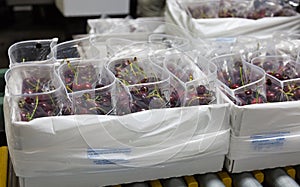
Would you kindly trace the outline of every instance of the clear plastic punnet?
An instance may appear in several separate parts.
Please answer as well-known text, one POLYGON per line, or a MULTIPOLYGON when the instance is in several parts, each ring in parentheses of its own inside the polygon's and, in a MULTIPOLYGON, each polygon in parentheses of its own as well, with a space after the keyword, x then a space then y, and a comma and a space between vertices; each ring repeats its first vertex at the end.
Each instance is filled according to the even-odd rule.
POLYGON ((164 108, 168 107, 169 89, 169 74, 163 69, 150 61, 149 57, 148 59, 149 50, 145 50, 137 52, 134 50, 126 55, 118 55, 112 58, 108 64, 108 68, 123 85, 127 87, 130 94, 132 98, 130 105, 130 109, 132 113, 135 112, 152 109, 164 108))
POLYGON ((59 75, 61 79, 64 84, 69 97, 72 103, 72 114, 97 114, 101 115, 110 114, 113 112, 115 104, 114 96, 116 95, 115 90, 115 79, 112 73, 107 70, 104 66, 102 60, 79 60, 71 62, 65 63, 60 66, 58 70, 59 75))
POLYGON ((265 71, 259 67, 246 62, 242 59, 241 55, 237 54, 228 54, 211 59, 211 62, 217 66, 217 76, 220 89, 237 105, 244 105, 260 103, 266 103, 265 80, 265 71))
POLYGON ((173 107, 187 106, 206 105, 216 103, 215 88, 212 84, 211 79, 207 76, 211 76, 202 71, 196 64, 194 60, 187 55, 183 53, 176 53, 178 54, 173 54, 166 57, 164 64, 165 69, 169 71, 171 75, 171 83, 170 106, 173 107))
POLYGON ((50 65, 35 65, 30 64, 24 65, 15 66, 7 71, 5 77, 7 84, 7 88, 6 95, 11 103, 12 121, 30 121, 36 118, 54 116, 60 115, 62 106, 64 102, 65 94, 63 87, 61 83, 54 70, 54 66, 50 65))
POLYGON ((52 63, 54 62, 50 60, 53 56, 52 48, 57 44, 58 38, 55 38, 51 39, 31 40, 30 40, 18 42, 10 46, 8 50, 8 54, 10 62, 10 67, 14 66, 15 65, 19 65, 25 63, 30 63, 41 64, 52 63))
POLYGON ((73 40, 60 43, 53 47, 54 59, 55 59, 57 63, 61 63, 65 61, 69 61, 81 59, 94 59, 98 58, 102 56, 100 51, 93 45, 92 45, 90 41, 90 37, 89 36, 87 37, 73 40))
POLYGON ((107 51, 108 51, 109 56, 117 55, 121 54, 125 54, 128 52, 136 51, 149 50, 148 55, 151 56, 152 61, 162 66, 163 61, 164 57, 166 54, 174 52, 174 50, 180 51, 184 51, 189 50, 190 46, 190 43, 188 39, 181 37, 165 34, 150 34, 147 38, 146 40, 140 41, 136 41, 128 39, 120 38, 110 38, 106 40, 107 51))
POLYGON ((261 49, 259 42, 260 41, 259 39, 252 36, 242 35, 235 37, 222 37, 210 39, 207 39, 206 42, 210 44, 212 46, 213 50, 211 53, 211 57, 216 57, 222 55, 234 53, 238 53, 242 55, 242 57, 246 59, 247 60, 252 54, 260 49, 261 49))
POLYGON ((252 59, 251 63, 260 67, 264 69, 267 73, 266 78, 266 94, 268 102, 294 101, 300 99, 300 85, 299 64, 295 63, 296 62, 288 57, 278 56, 263 56, 252 59))

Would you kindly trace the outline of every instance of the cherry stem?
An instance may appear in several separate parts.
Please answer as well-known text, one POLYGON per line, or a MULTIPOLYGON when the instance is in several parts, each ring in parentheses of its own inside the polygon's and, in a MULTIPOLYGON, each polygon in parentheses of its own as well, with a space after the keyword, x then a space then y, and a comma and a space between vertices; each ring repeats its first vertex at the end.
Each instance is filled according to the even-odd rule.
POLYGON ((70 61, 67 60, 67 64, 68 66, 74 74, 75 78, 75 83, 78 84, 78 74, 76 70, 76 69, 73 68, 70 62, 70 61))
POLYGON ((71 92, 73 92, 73 90, 68 86, 70 85, 66 85, 66 89, 71 92))
POLYGON ((241 65, 239 69, 240 71, 240 76, 243 87, 244 86, 243 75, 242 76, 243 73, 241 65))
POLYGON ((38 106, 39 100, 37 95, 36 97, 35 106, 32 113, 31 114, 29 118, 29 120, 32 120, 34 116, 34 115, 36 112, 38 106))
POLYGON ((88 109, 91 110, 98 110, 99 109, 100 110, 104 113, 108 112, 103 109, 104 108, 98 107, 92 107, 88 109))

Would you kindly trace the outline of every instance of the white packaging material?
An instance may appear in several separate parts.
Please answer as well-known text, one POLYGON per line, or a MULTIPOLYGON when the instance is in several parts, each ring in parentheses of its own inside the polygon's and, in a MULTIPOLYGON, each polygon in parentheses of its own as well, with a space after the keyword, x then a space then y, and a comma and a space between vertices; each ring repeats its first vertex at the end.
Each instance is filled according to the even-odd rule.
POLYGON ((300 147, 299 143, 300 139, 300 131, 293 132, 285 131, 287 132, 262 133, 250 136, 237 136, 231 135, 230 146, 229 152, 227 155, 226 166, 229 171, 234 172, 248 171, 262 169, 280 167, 299 164, 300 147))
POLYGON ((63 116, 40 118, 27 122, 11 122, 10 108, 6 99, 5 106, 5 114, 7 137, 13 164, 17 175, 23 177, 32 177, 48 175, 53 175, 88 172, 99 172, 115 170, 120 170, 127 168, 150 167, 156 165, 162 165, 173 162, 191 158, 199 158, 222 155, 226 155, 229 141, 229 116, 228 103, 224 104, 190 107, 151 110, 122 116, 88 115, 83 115, 63 116))
POLYGON ((167 0, 166 5, 166 21, 187 29, 190 32, 194 34, 194 37, 207 38, 232 37, 243 35, 247 35, 256 37, 261 38, 270 38, 275 31, 282 31, 293 32, 300 33, 300 15, 288 17, 267 17, 260 19, 255 20, 251 19, 237 18, 215 18, 199 19, 195 19, 188 15, 187 13, 177 1, 178 0, 167 0))
POLYGON ((300 141, 300 132, 285 132, 276 133, 262 134, 258 134, 250 136, 241 136, 237 137, 231 134, 230 148, 227 157, 234 160, 244 159, 246 158, 263 156, 268 157, 274 154, 285 153, 300 152, 300 146, 298 142, 300 141))
MULTIPOLYGON (((124 168, 121 170, 105 170, 104 172, 92 173, 79 173, 67 175, 46 176, 32 177, 19 177, 20 187, 51 187, 55 186, 64 187, 74 187, 93 186, 97 187, 111 185, 123 184, 135 182, 142 182, 157 179, 167 178, 174 177, 180 177, 184 175, 188 175, 201 174, 209 172, 217 172, 223 170, 224 159, 224 155, 218 155, 220 156, 215 156, 196 158, 192 158, 178 161, 170 163, 171 164, 157 165, 152 167, 128 168, 124 168)), ((228 133, 229 136, 229 130, 228 133)))
POLYGON ((236 136, 248 136, 255 135, 261 133, 269 134, 270 133, 291 132, 300 131, 300 101, 279 102, 273 103, 254 104, 250 105, 238 106, 233 103, 228 97, 221 93, 221 97, 227 102, 230 103, 230 117, 232 133, 236 136))

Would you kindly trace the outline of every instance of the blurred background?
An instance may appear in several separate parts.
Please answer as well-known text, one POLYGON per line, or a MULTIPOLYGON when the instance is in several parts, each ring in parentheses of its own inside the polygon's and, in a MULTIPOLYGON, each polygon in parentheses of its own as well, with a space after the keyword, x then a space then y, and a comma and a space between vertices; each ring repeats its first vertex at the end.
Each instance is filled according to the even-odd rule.
POLYGON ((59 38, 58 43, 72 39, 73 35, 87 34, 87 19, 98 18, 105 16, 121 18, 129 16, 133 18, 144 16, 162 16, 165 0, 150 1, 148 0, 91 0, 87 1, 73 0, 0 0, 0 68, 5 68, 9 65, 7 51, 9 46, 16 42, 21 41, 35 39, 49 39, 55 37, 59 38), (97 7, 93 6, 97 2, 97 7))

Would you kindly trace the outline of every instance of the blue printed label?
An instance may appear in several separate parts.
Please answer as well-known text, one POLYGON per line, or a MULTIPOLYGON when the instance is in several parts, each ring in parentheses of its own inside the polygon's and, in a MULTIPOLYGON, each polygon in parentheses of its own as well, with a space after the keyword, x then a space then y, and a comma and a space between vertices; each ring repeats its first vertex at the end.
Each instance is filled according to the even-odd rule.
POLYGON ((87 150, 87 155, 88 159, 92 160, 94 164, 101 165, 110 165, 117 164, 128 163, 127 155, 132 152, 130 148, 112 148, 94 149, 91 148, 87 150))
POLYGON ((251 143, 255 151, 270 151, 279 149, 283 146, 286 141, 286 136, 290 133, 288 132, 277 132, 279 133, 262 134, 254 135, 250 137, 251 139, 251 143))

